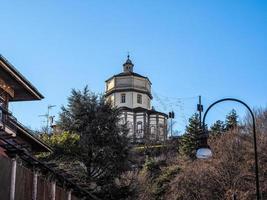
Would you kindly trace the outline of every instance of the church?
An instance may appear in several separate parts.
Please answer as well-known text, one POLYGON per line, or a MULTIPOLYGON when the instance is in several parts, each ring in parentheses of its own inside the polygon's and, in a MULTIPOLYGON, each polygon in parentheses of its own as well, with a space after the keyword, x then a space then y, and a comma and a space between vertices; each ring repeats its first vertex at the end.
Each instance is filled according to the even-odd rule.
POLYGON ((128 136, 133 144, 140 144, 148 142, 155 143, 160 143, 164 142, 167 138, 167 133, 168 115, 164 113, 156 111, 153 106, 151 106, 152 97, 151 90, 151 86, 152 84, 148 77, 146 77, 134 72, 134 65, 130 59, 129 54, 126 61, 123 65, 123 72, 115 75, 110 78, 106 80, 106 87, 105 96, 107 100, 113 105, 111 106, 121 109, 121 122, 122 124, 126 123, 129 130, 128 136))

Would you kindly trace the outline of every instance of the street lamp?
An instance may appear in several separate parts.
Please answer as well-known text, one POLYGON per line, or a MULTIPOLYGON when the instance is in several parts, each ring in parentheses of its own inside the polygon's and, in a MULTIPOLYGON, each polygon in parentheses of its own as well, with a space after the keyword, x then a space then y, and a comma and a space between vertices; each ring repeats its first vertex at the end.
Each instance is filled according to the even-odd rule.
POLYGON ((203 118, 202 127, 203 133, 200 135, 199 140, 200 141, 199 146, 196 153, 196 157, 199 158, 209 158, 212 156, 212 152, 210 148, 207 143, 208 136, 208 132, 206 129, 205 122, 206 116, 209 110, 215 105, 221 102, 228 101, 232 101, 240 103, 246 107, 251 115, 252 119, 253 127, 253 137, 254 149, 255 169, 255 178, 256 190, 257 200, 261 199, 260 198, 259 182, 258 165, 257 143, 256 134, 256 128, 255 119, 254 115, 252 111, 248 105, 242 101, 234 98, 225 98, 217 101, 210 105, 206 111, 205 112, 203 118))

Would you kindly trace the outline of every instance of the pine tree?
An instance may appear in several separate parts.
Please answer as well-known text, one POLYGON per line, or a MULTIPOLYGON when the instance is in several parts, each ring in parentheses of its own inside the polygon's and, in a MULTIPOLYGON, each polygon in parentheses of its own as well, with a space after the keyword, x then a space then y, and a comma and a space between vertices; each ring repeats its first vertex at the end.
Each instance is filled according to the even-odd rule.
POLYGON ((235 110, 234 109, 226 116, 225 129, 227 131, 228 131, 232 129, 237 127, 238 125, 238 116, 235 110))
POLYGON ((199 116, 196 112, 189 120, 189 124, 186 127, 185 133, 181 138, 181 148, 180 146, 181 153, 192 158, 196 157, 195 156, 196 148, 197 148, 198 136, 201 132, 199 116))
POLYGON ((223 133, 224 131, 225 133, 225 125, 223 121, 219 120, 217 120, 210 128, 211 134, 214 135, 219 135, 223 133))
POLYGON ((87 176, 87 182, 96 184, 98 187, 102 188, 102 194, 106 194, 105 188, 109 188, 113 184, 116 177, 119 177, 122 172, 126 169, 128 158, 128 142, 127 135, 128 131, 125 126, 119 125, 119 116, 120 114, 118 109, 112 108, 110 104, 106 102, 103 96, 95 94, 89 91, 86 86, 83 91, 73 90, 71 95, 68 99, 68 103, 67 107, 62 107, 62 111, 60 114, 59 126, 65 131, 78 134, 80 138, 79 143, 79 153, 76 157, 86 166, 87 176))

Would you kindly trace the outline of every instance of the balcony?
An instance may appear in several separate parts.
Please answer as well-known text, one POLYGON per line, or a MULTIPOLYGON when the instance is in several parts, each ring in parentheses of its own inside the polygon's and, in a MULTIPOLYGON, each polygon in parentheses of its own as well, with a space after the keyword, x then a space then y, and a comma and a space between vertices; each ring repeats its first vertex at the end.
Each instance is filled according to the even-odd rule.
POLYGON ((0 130, 12 135, 12 136, 16 136, 17 128, 16 123, 17 125, 17 119, 13 116, 12 115, 7 109, 0 105, 0 130))

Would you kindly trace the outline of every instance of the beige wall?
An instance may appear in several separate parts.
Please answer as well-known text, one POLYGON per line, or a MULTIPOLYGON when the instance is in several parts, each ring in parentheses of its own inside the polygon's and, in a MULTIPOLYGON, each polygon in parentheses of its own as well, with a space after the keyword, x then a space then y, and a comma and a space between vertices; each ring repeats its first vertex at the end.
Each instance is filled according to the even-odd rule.
POLYGON ((151 106, 151 101, 149 96, 146 94, 135 92, 116 92, 118 93, 114 93, 114 106, 119 107, 125 107, 134 108, 141 107, 149 110, 151 109, 150 104, 151 106), (143 95, 142 96, 142 104, 137 103, 137 94, 143 95), (121 94, 125 94, 126 96, 126 101, 125 103, 121 103, 121 94))
POLYGON ((149 81, 147 79, 139 77, 131 76, 124 76, 122 77, 117 77, 113 78, 106 83, 106 92, 113 89, 126 89, 124 88, 133 89, 137 89, 151 93, 151 85, 149 81))
MULTIPOLYGON (((151 93, 151 83, 145 78, 138 77, 134 76, 124 76, 120 77, 115 77, 106 83, 106 93, 115 89, 126 89, 131 91, 123 92, 115 92, 108 96, 107 95, 107 100, 111 101, 113 106, 118 107, 122 107, 135 108, 139 107, 143 108, 147 110, 151 110, 151 99, 148 94, 146 94, 134 91, 135 90, 151 93), (121 103, 121 94, 126 94, 126 103, 121 103), (142 97, 142 104, 137 103, 137 96, 139 93, 142 97)), ((136 138, 140 138, 140 142, 144 136, 145 132, 144 130, 145 126, 145 120, 148 131, 146 134, 150 134, 151 128, 155 130, 154 131, 150 137, 152 140, 156 140, 163 141, 167 136, 167 119, 162 115, 150 114, 150 124, 148 124, 148 120, 149 116, 148 116, 147 112, 134 113, 128 111, 124 111, 121 116, 120 123, 124 123, 127 121, 129 132, 128 137, 133 138, 135 132, 136 138), (142 124, 142 131, 137 131, 138 122, 142 124), (136 120, 134 126, 134 115, 136 120), (134 127, 137 128, 134 133, 134 127)))
POLYGON ((110 80, 106 83, 106 91, 113 89, 115 86, 115 79, 114 78, 110 80))

